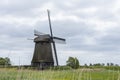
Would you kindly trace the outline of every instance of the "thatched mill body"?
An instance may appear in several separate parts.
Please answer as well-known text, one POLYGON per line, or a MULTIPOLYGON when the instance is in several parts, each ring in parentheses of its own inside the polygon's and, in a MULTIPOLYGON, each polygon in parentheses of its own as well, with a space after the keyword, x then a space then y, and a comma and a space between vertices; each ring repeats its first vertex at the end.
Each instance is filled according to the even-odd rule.
POLYGON ((56 41, 59 42, 65 43, 65 39, 56 37, 53 37, 52 29, 50 20, 49 11, 48 12, 48 17, 49 21, 50 29, 51 34, 50 35, 48 34, 44 34, 39 32, 35 30, 34 33, 34 35, 37 37, 34 38, 35 46, 34 53, 31 64, 33 64, 31 65, 40 69, 43 69, 51 66, 55 66, 54 65, 56 61, 56 65, 58 66, 58 61, 56 48, 55 43, 56 41))

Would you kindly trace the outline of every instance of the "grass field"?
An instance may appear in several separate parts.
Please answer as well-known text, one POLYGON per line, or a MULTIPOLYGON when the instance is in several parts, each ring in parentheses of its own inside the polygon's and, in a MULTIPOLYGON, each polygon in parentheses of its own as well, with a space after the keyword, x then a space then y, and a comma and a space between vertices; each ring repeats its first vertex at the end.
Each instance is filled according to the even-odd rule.
POLYGON ((20 70, 13 68, 14 69, 10 68, 12 69, 4 68, 0 68, 0 80, 120 80, 120 72, 118 71, 109 70, 101 69, 89 69, 85 68, 74 70, 61 70, 63 71, 56 70, 58 71, 52 70, 48 70, 40 71, 34 70, 20 69, 20 70))

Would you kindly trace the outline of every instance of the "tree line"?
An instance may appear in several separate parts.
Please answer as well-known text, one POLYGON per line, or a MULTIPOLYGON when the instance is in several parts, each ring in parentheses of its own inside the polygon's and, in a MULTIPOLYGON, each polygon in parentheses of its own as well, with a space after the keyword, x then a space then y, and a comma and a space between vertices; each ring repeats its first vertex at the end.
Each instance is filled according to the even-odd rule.
MULTIPOLYGON (((99 68, 104 67, 108 68, 113 67, 119 67, 119 65, 118 64, 110 63, 105 64, 103 63, 96 63, 94 64, 90 63, 89 65, 85 64, 83 66, 81 65, 80 64, 79 60, 75 57, 69 57, 67 61, 66 62, 66 66, 69 66, 67 67, 63 66, 65 67, 62 67, 67 69, 68 68, 77 69, 81 67, 91 68, 96 67, 101 67, 99 68)), ((11 63, 10 58, 6 57, 5 58, 1 57, 0 58, 0 67, 11 66, 11 63)), ((59 67, 61 67, 60 65, 59 67)))

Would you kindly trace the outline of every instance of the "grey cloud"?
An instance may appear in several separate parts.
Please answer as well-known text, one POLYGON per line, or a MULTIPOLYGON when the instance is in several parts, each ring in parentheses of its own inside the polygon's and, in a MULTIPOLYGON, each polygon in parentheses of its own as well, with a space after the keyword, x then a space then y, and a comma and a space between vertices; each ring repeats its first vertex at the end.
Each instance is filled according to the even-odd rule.
POLYGON ((53 1, 54 5, 55 3, 56 5, 59 9, 62 9, 68 11, 75 11, 73 10, 78 9, 90 7, 97 7, 106 6, 110 6, 112 2, 113 3, 116 1, 114 0, 98 0, 100 1, 92 0, 83 0, 77 1, 79 0, 73 1, 65 0, 67 1, 53 1))
POLYGON ((5 4, 1 5, 0 8, 1 13, 0 14, 3 15, 12 15, 16 16, 14 15, 19 16, 29 17, 33 16, 34 17, 35 16, 32 11, 33 10, 40 7, 45 3, 46 3, 46 0, 45 1, 41 0, 10 0, 5 4))
POLYGON ((30 48, 33 47, 33 41, 26 40, 29 38, 33 38, 33 28, 29 27, 31 26, 24 25, 18 26, 13 24, 1 23, 0 26, 1 30, 0 31, 0 39, 1 37, 0 44, 1 44, 0 47, 1 50, 12 50, 10 49, 15 50, 21 50, 26 48, 30 48))
POLYGON ((99 19, 103 21, 117 21, 117 17, 112 9, 112 8, 107 9, 109 8, 103 8, 105 7, 101 8, 98 10, 97 11, 95 14, 95 16, 99 19))
POLYGON ((1 35, 5 35, 16 38, 16 37, 20 37, 18 38, 23 37, 31 37, 33 34, 33 28, 30 27, 32 26, 22 25, 18 26, 17 24, 11 24, 4 23, 0 24, 1 31, 0 32, 1 35))
POLYGON ((66 21, 62 22, 64 21, 60 22, 53 22, 53 27, 54 33, 61 35, 59 34, 61 34, 67 37, 73 37, 77 35, 83 36, 88 35, 89 35, 89 36, 94 34, 94 31, 91 27, 93 26, 89 26, 85 23, 81 22, 75 23, 77 22, 66 20, 68 21, 66 21))
POLYGON ((82 0, 81 3, 82 6, 86 7, 93 6, 97 6, 95 7, 100 6, 107 6, 112 4, 110 3, 114 3, 114 0, 98 0, 100 1, 92 0, 82 0))
POLYGON ((100 39, 99 40, 100 44, 113 46, 116 47, 114 46, 119 47, 120 47, 119 44, 120 46, 120 36, 119 38, 120 30, 120 29, 117 25, 117 27, 107 30, 107 32, 106 36, 104 36, 100 39))
POLYGON ((94 30, 92 35, 87 34, 84 36, 81 35, 81 37, 79 32, 79 36, 75 37, 77 38, 72 37, 72 38, 67 40, 70 41, 67 43, 71 43, 69 45, 72 49, 77 50, 88 51, 92 51, 97 53, 100 52, 104 52, 109 53, 113 52, 115 54, 119 52, 120 51, 119 47, 120 49, 120 41, 119 43, 120 39, 119 34, 120 32, 118 27, 114 28, 113 30, 113 28, 108 30, 107 33, 107 35, 106 36, 102 36, 102 37, 97 36, 97 31, 96 34, 94 30), (93 37, 95 40, 95 44, 86 44, 85 45, 86 41, 84 41, 84 37, 88 37, 88 41, 89 41, 89 37, 93 37))

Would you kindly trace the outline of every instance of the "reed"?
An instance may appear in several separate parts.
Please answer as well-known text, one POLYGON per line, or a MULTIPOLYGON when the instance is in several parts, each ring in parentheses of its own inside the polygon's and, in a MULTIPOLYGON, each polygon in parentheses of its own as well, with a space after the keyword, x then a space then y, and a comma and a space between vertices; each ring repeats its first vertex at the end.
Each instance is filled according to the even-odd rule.
POLYGON ((9 68, 0 68, 0 80, 120 80, 120 72, 118 71, 111 70, 101 69, 91 69, 85 68, 74 70, 46 70, 42 71, 32 70, 23 69, 9 68))

